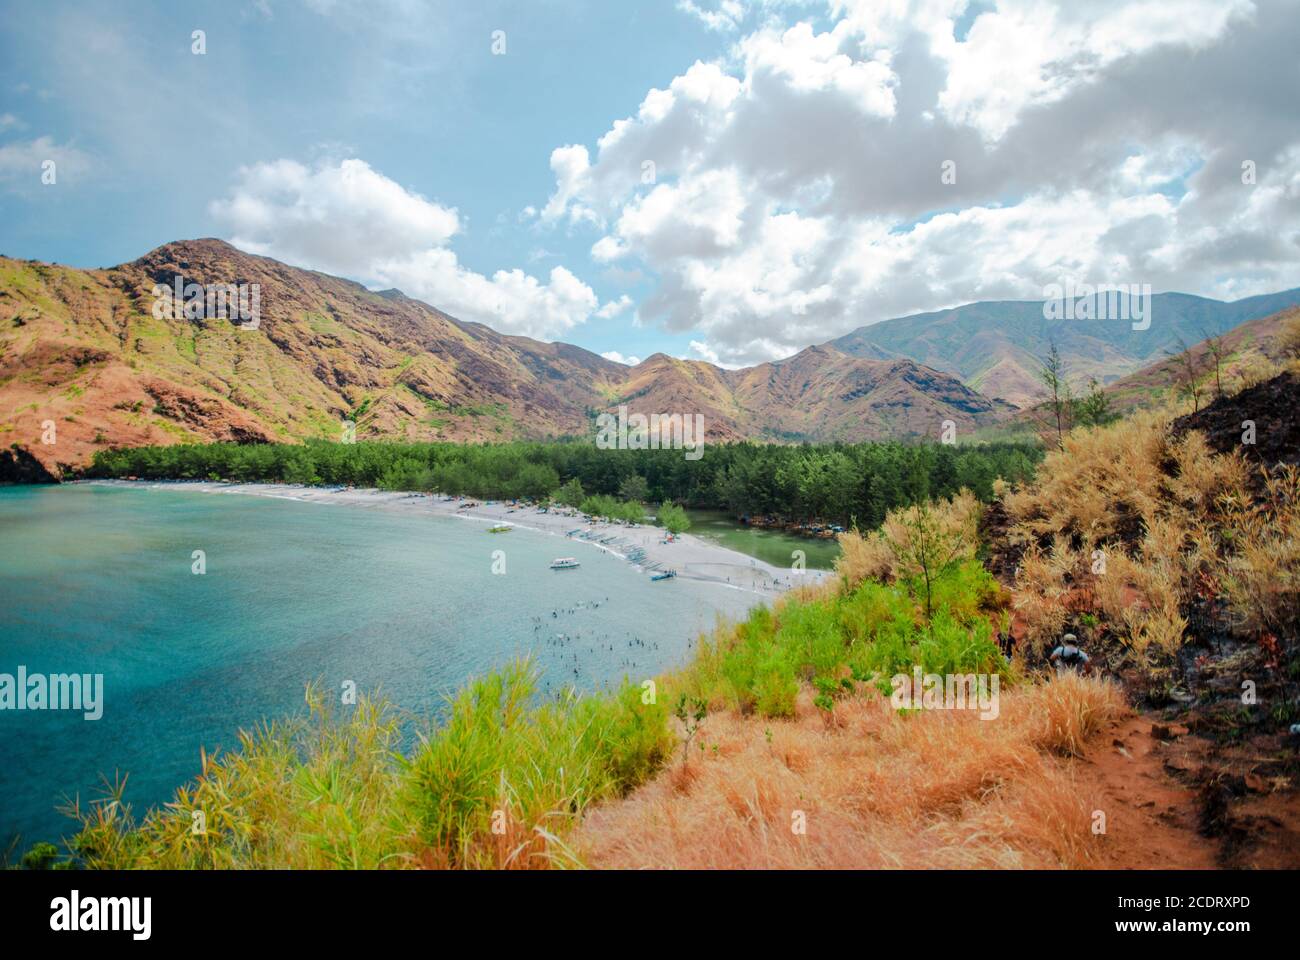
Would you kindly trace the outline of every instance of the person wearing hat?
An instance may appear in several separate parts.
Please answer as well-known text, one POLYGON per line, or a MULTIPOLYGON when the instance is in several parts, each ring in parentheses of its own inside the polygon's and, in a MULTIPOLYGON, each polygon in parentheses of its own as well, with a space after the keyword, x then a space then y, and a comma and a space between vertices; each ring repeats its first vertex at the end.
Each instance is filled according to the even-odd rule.
POLYGON ((1077 637, 1071 633, 1065 633, 1060 644, 1052 650, 1049 660, 1060 672, 1067 669, 1072 669, 1085 674, 1089 671, 1089 657, 1077 644, 1077 637))

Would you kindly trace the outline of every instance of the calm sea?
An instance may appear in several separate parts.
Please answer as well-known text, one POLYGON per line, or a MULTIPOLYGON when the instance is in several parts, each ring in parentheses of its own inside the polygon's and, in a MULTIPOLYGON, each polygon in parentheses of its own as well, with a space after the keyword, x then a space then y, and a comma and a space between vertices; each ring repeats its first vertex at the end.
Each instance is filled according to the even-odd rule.
POLYGON ((97 796, 100 777, 129 772, 127 798, 140 810, 170 799, 173 789, 199 772, 199 750, 232 749, 239 729, 302 710, 304 686, 311 680, 337 691, 349 680, 362 692, 382 691, 401 709, 436 717, 448 695, 471 677, 527 652, 535 656, 551 694, 571 683, 588 690, 617 684, 624 675, 638 681, 686 661, 694 638, 723 615, 738 618, 756 601, 754 595, 682 579, 657 584, 626 562, 587 545, 524 530, 492 536, 481 523, 377 509, 185 490, 74 485, 0 488, 0 672, 104 674, 103 717, 91 722, 72 712, 0 710, 0 844, 21 835, 21 846, 70 834, 71 822, 55 811, 63 795, 97 796), (578 555, 578 571, 552 572, 546 567, 556 555, 578 555), (494 575, 492 551, 505 550, 506 574, 494 575), (192 573, 196 549, 205 554, 206 574, 192 573))

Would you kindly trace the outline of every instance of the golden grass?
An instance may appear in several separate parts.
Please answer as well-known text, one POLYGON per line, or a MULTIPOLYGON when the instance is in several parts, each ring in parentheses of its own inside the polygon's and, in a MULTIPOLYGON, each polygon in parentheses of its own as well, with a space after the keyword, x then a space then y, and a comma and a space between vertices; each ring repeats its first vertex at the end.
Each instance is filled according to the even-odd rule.
POLYGON ((982 506, 976 497, 967 489, 962 489, 949 500, 939 499, 922 506, 904 507, 889 511, 881 528, 864 536, 856 529, 840 534, 838 538, 841 554, 836 560, 835 569, 845 588, 851 588, 866 580, 887 582, 899 574, 900 552, 906 554, 915 535, 915 518, 920 510, 926 510, 939 536, 948 538, 961 545, 963 556, 973 556, 978 548, 978 523, 982 506))
POLYGON ((1293 636, 1300 619, 1300 470, 1288 465, 1266 478, 1263 496, 1253 500, 1244 497, 1226 496, 1221 498, 1224 525, 1231 534, 1235 549, 1225 560, 1220 571, 1224 592, 1242 627, 1249 630, 1293 636))
POLYGON ((1122 640, 1126 656, 1143 671, 1159 672, 1186 640, 1188 606, 1195 593, 1222 589, 1239 627, 1247 631, 1285 631, 1300 613, 1300 483, 1292 470, 1267 479, 1263 498, 1250 492, 1248 465, 1238 454, 1215 454, 1198 431, 1175 437, 1170 431, 1171 411, 1146 411, 1113 426, 1075 430, 1066 437, 1062 449, 1048 454, 1033 482, 1003 493, 1003 504, 1012 522, 1008 537, 1023 547, 1013 604, 1032 647, 1048 646, 1084 612, 1096 616, 1122 640))
POLYGON ((1058 534, 1078 537, 1086 550, 1116 535, 1127 516, 1152 517, 1161 496, 1161 464, 1168 455, 1167 434, 1170 414, 1159 411, 1146 411, 1106 428, 1078 428, 1065 437, 1063 447, 1047 454, 1033 482, 1007 494, 1003 502, 1013 522, 1013 537, 1025 542, 1058 534))
POLYGON ((894 711, 882 696, 846 700, 836 706, 836 723, 827 725, 804 689, 795 720, 780 722, 741 717, 733 712, 708 716, 698 737, 704 748, 622 801, 593 809, 571 838, 576 855, 589 866, 634 868, 1076 868, 1103 864, 1108 840, 1091 832, 1091 815, 1101 801, 1080 790, 1069 756, 1127 709, 1116 687, 1102 681, 1071 676, 1002 693, 1000 717, 983 721, 970 711, 925 711, 905 716, 894 711))

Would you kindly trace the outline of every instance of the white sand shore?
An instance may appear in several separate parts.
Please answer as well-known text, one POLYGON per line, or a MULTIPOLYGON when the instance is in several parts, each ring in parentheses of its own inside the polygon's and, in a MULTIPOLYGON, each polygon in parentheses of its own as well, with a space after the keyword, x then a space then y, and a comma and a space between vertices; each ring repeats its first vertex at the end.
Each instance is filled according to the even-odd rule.
POLYGON ((669 543, 662 528, 646 525, 631 526, 599 521, 587 522, 579 512, 563 507, 545 513, 537 508, 436 495, 338 487, 312 487, 285 484, 98 480, 81 482, 99 485, 183 489, 216 494, 237 494, 286 499, 330 505, 348 505, 457 518, 487 525, 506 524, 558 537, 557 556, 574 556, 581 560, 582 551, 596 547, 628 560, 638 555, 637 565, 648 572, 670 569, 682 577, 771 597, 803 583, 815 583, 833 574, 826 571, 808 570, 796 573, 685 533, 669 543))

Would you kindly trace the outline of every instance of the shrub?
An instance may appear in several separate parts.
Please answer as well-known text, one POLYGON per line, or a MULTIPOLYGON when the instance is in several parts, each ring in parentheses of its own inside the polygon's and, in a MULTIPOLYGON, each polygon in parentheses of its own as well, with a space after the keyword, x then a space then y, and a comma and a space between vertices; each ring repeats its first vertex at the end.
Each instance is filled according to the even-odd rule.
POLYGON ((691 522, 684 509, 670 502, 665 502, 660 505, 657 514, 657 518, 660 525, 671 534, 679 534, 690 528, 691 522))
POLYGON ((949 500, 937 500, 888 512, 881 530, 865 536, 855 529, 840 535, 838 539, 842 552, 834 567, 847 590, 866 580, 886 581, 901 576, 921 576, 931 585, 957 563, 974 556, 978 546, 979 501, 964 488, 949 500))
POLYGON ((626 685, 614 698, 582 697, 571 693, 554 702, 528 707, 536 691, 537 672, 532 664, 522 660, 472 683, 454 699, 450 718, 403 763, 402 785, 395 802, 403 823, 409 825, 417 862, 437 866, 544 866, 565 856, 563 849, 550 841, 581 816, 591 803, 623 792, 661 765, 673 745, 663 705, 641 703, 640 690, 626 685), (496 837, 513 837, 514 843, 503 845, 496 837))
POLYGON ((794 717, 799 688, 794 668, 785 652, 776 646, 770 646, 764 652, 761 659, 756 665, 754 690, 756 711, 767 718, 794 717))
POLYGON ((308 688, 309 716, 241 734, 239 751, 204 760, 200 776, 177 791, 174 801, 137 824, 122 797, 124 781, 111 785, 103 801, 69 810, 81 827, 69 846, 82 865, 94 868, 209 868, 546 867, 571 861, 559 835, 594 801, 620 795, 652 775, 667 758, 674 744, 663 705, 643 703, 640 689, 625 684, 615 696, 565 696, 554 702, 535 704, 537 672, 529 661, 519 661, 473 682, 452 701, 449 721, 425 737, 406 759, 397 754, 397 717, 387 704, 363 696, 349 716, 336 719, 314 689, 308 688), (201 810, 206 831, 195 833, 193 812, 201 810))
POLYGON ((1222 501, 1225 536, 1230 550, 1222 568, 1222 584, 1229 604, 1242 626, 1249 631, 1269 631, 1282 636, 1294 634, 1300 621, 1300 470, 1293 466, 1284 466, 1274 475, 1264 473, 1264 493, 1258 500, 1249 501, 1243 496, 1225 496, 1222 501))

